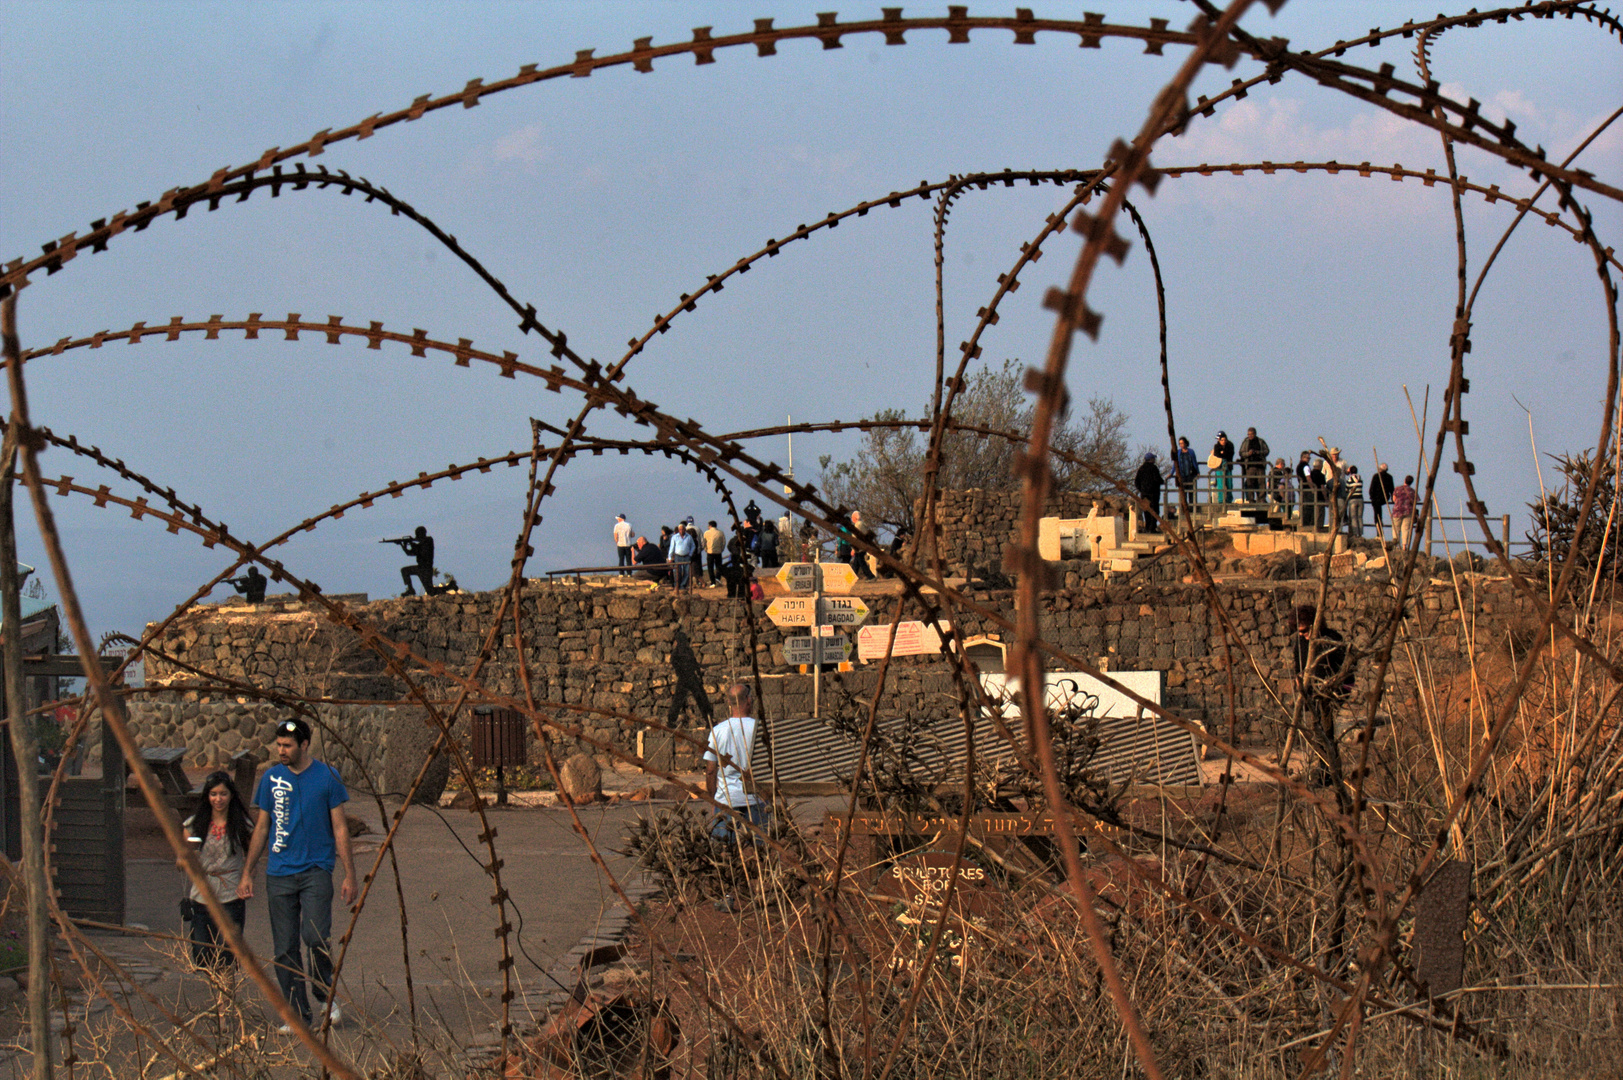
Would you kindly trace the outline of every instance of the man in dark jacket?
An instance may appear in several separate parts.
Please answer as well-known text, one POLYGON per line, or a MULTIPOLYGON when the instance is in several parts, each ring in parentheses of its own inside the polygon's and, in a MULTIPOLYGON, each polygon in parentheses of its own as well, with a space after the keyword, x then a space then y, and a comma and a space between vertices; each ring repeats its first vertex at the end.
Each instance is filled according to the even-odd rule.
POLYGON ((1173 455, 1174 473, 1179 487, 1183 493, 1183 498, 1191 508, 1195 505, 1195 484, 1198 473, 1198 462, 1187 437, 1179 437, 1173 455))
POLYGON ((1258 435, 1255 427, 1250 427, 1238 446, 1238 458, 1242 467, 1244 501, 1248 503, 1258 503, 1263 501, 1270 450, 1269 444, 1258 435))
POLYGON ((1395 488, 1395 484, 1386 464, 1382 463, 1378 467, 1376 474, 1370 478, 1367 487, 1367 498, 1373 509, 1374 521, 1380 536, 1383 524, 1383 508, 1392 501, 1395 488))
POLYGON ((666 563, 666 557, 658 546, 649 542, 645 536, 638 536, 633 549, 634 564, 640 568, 632 575, 638 579, 652 581, 656 586, 671 576, 666 563))
POLYGON ((1147 453, 1135 476, 1134 485, 1139 496, 1146 505, 1140 508, 1140 532, 1159 532, 1157 519, 1161 506, 1161 494, 1164 481, 1157 463, 1156 454, 1147 453))

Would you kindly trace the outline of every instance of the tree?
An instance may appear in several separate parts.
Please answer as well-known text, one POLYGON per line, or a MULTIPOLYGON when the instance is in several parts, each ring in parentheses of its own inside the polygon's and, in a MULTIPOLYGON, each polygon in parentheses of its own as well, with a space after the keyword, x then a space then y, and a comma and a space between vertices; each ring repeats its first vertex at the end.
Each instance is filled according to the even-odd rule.
MULTIPOLYGON (((892 532, 914 529, 914 505, 922 497, 928 450, 928 433, 915 428, 880 428, 864 433, 860 451, 852 458, 836 462, 830 454, 820 458, 820 484, 830 502, 861 510, 868 525, 892 532)), ((1126 437, 1128 418, 1108 397, 1090 397, 1086 414, 1078 419, 1064 414, 1052 432, 1051 449, 1070 455, 1082 464, 1051 457, 1056 490, 1105 491, 1131 476, 1132 464, 1126 437)), ((1006 360, 1000 369, 986 366, 971 373, 953 405, 952 418, 959 424, 1025 436, 1030 430, 1036 403, 1021 387, 1022 367, 1017 360, 1006 360)), ((1013 471, 1016 455, 1025 443, 972 431, 949 431, 943 439, 940 485, 945 489, 1014 490, 1019 482, 1013 471)), ((909 420, 905 410, 885 409, 866 419, 881 421, 909 420)), ((927 406, 916 419, 928 419, 927 406)))
POLYGON ((1599 570, 1604 578, 1616 580, 1623 576, 1623 559, 1617 550, 1623 538, 1623 516, 1616 512, 1617 491, 1614 462, 1608 459, 1602 463, 1594 497, 1582 536, 1575 551, 1572 543, 1595 461, 1592 450, 1575 455, 1550 455, 1563 478, 1561 487, 1528 504, 1532 514, 1532 530, 1526 534, 1535 560, 1559 563, 1575 557, 1578 571, 1589 577, 1599 570))

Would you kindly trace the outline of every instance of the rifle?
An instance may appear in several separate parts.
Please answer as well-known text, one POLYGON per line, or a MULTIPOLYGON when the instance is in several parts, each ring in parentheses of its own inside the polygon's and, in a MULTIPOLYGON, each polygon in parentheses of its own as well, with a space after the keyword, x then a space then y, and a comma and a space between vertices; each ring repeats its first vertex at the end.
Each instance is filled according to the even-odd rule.
POLYGON ((415 539, 414 537, 400 537, 398 538, 388 538, 380 539, 379 544, 395 544, 404 547, 405 544, 415 539))
POLYGON ((229 578, 225 579, 225 583, 237 587, 245 588, 249 582, 249 578, 244 576, 240 577, 229 578))

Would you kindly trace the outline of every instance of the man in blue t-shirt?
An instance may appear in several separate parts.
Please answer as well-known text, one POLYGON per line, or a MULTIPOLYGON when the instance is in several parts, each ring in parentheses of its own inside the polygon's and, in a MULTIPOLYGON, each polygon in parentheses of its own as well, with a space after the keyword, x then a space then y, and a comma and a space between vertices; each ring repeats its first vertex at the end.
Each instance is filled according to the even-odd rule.
POLYGON ((303 719, 293 718, 277 724, 274 745, 278 760, 261 778, 253 801, 259 812, 238 890, 239 899, 252 897, 254 869, 269 840, 266 888, 278 983, 285 998, 309 1026, 312 1013, 306 996, 301 941, 309 948, 312 986, 322 1013, 328 1013, 334 1026, 342 1019, 340 1007, 332 998, 332 963, 327 943, 331 933, 332 870, 339 859, 345 871, 340 896, 346 907, 354 901, 356 878, 346 818, 342 809, 349 796, 336 769, 309 756, 311 729, 303 719))

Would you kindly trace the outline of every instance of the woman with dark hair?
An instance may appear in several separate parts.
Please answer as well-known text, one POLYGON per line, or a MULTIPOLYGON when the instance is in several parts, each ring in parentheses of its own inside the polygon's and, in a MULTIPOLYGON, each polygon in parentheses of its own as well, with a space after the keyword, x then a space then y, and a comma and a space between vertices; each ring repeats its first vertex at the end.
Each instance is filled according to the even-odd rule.
MULTIPOLYGON (((240 930, 244 924, 246 901, 237 897, 237 891, 253 829, 246 807, 229 774, 218 770, 205 779, 197 809, 184 825, 189 840, 195 845, 204 872, 208 877, 213 894, 240 930)), ((210 916, 201 894, 194 884, 184 905, 189 919, 192 960, 199 967, 220 968, 227 963, 232 954, 221 945, 222 935, 210 916)))

